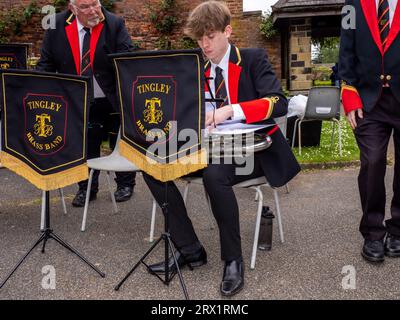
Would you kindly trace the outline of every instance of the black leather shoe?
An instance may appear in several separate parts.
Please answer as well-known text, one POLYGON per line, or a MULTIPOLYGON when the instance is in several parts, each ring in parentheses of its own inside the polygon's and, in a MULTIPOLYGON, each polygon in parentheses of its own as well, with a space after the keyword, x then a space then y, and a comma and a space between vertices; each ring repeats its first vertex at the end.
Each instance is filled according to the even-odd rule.
POLYGON ((361 253, 364 259, 365 259, 369 262, 383 262, 384 260, 384 245, 383 240, 374 240, 376 241, 369 240, 365 240, 363 248, 361 253))
MULTIPOLYGON (((72 205, 75 207, 84 207, 86 198, 86 190, 79 190, 74 198, 72 202, 72 205)), ((91 191, 90 194, 89 201, 92 201, 96 199, 97 197, 97 192, 91 191)))
MULTIPOLYGON (((197 253, 183 256, 180 252, 176 251, 175 254, 180 270, 187 265, 188 265, 190 269, 196 268, 201 266, 207 263, 207 254, 203 246, 197 253)), ((150 273, 163 274, 165 273, 165 262, 164 261, 148 266, 148 270, 150 273)), ((169 272, 177 272, 174 262, 172 255, 169 259, 169 272)))
POLYGON ((122 202, 126 201, 130 199, 133 193, 133 188, 131 187, 118 187, 116 191, 114 192, 115 200, 118 202, 122 202))
POLYGON ((400 237, 394 236, 390 234, 388 234, 385 241, 384 249, 385 251, 385 255, 391 257, 400 257, 400 237))
POLYGON ((232 296, 239 292, 243 288, 244 284, 244 268, 243 261, 239 261, 233 260, 235 261, 227 262, 225 264, 223 278, 221 284, 220 290, 222 295, 227 296, 232 296))

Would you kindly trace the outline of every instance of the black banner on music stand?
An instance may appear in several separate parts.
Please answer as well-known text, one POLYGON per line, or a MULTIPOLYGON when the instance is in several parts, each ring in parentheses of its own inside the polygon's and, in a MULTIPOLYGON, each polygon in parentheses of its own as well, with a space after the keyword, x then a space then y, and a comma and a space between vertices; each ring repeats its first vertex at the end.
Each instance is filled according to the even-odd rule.
POLYGON ((90 100, 88 88, 89 84, 89 78, 76 76, 32 71, 12 70, 0 70, 1 84, 1 99, 3 105, 2 116, 2 142, 1 161, 2 165, 22 176, 40 189, 47 191, 60 188, 87 179, 88 175, 88 169, 86 163, 86 129, 88 104, 90 100))
POLYGON ((9 69, 27 69, 28 54, 29 44, 15 44, 9 43, 11 44, 0 44, 0 69, 6 70, 9 69))
POLYGON ((207 158, 206 151, 201 148, 202 130, 204 126, 204 79, 202 54, 200 50, 183 50, 179 51, 158 51, 129 53, 112 55, 116 72, 122 121, 120 148, 121 154, 134 163, 137 167, 161 181, 169 181, 203 168, 207 165, 207 158), (181 138, 190 135, 190 139, 181 138))

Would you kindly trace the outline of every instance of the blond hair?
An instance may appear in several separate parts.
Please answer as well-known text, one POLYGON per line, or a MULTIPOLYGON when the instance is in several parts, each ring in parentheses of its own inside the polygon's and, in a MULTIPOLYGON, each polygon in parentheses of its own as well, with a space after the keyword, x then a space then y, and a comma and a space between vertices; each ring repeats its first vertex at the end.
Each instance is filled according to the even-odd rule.
POLYGON ((230 23, 231 18, 231 14, 225 2, 219 1, 206 1, 197 6, 190 14, 184 30, 185 34, 186 34, 193 39, 200 39, 204 35, 208 34, 215 31, 219 31, 223 32, 230 23))

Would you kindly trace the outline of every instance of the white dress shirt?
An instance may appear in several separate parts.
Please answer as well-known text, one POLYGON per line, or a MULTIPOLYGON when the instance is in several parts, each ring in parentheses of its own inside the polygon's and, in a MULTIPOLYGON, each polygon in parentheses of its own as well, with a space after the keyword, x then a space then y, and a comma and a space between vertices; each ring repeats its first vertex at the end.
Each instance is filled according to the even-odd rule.
MULTIPOLYGON (((216 74, 215 69, 217 66, 222 69, 222 74, 224 78, 225 82, 226 91, 228 96, 228 103, 231 104, 229 88, 229 74, 228 70, 229 66, 229 60, 231 49, 231 45, 229 44, 228 48, 224 56, 221 60, 219 64, 214 64, 211 60, 210 77, 214 79, 210 81, 209 82, 211 91, 213 92, 215 97, 215 82, 214 82, 216 74)), ((231 119, 234 120, 244 120, 245 116, 239 104, 234 104, 232 105, 233 111, 233 115, 231 119)))
MULTIPOLYGON (((391 25, 393 21, 394 16, 396 9, 398 1, 399 0, 388 0, 389 6, 390 24, 391 25)), ((378 13, 379 4, 380 0, 375 0, 376 4, 377 12, 378 13)))
MULTIPOLYGON (((84 35, 85 37, 86 31, 84 30, 84 26, 80 23, 78 19, 75 20, 77 20, 78 32, 79 37, 80 55, 80 62, 82 59, 82 54, 84 35)), ((102 98, 106 97, 104 93, 100 87, 95 77, 93 75, 93 84, 94 94, 94 98, 102 98)), ((90 29, 92 33, 92 28, 90 28, 90 29)))

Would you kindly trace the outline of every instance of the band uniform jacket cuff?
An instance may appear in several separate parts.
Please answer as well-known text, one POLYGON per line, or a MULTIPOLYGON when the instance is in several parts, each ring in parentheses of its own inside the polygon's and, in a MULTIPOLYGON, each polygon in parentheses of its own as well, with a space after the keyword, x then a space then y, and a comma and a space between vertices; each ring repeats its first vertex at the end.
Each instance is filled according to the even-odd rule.
POLYGON ((362 109, 363 105, 361 99, 357 90, 355 87, 347 85, 348 84, 343 84, 342 87, 341 91, 342 101, 344 109, 346 115, 353 110, 362 109))
POLYGON ((240 103, 241 108, 243 112, 247 123, 252 123, 262 121, 270 118, 272 114, 274 107, 274 100, 268 97, 264 98, 258 99, 240 103))

